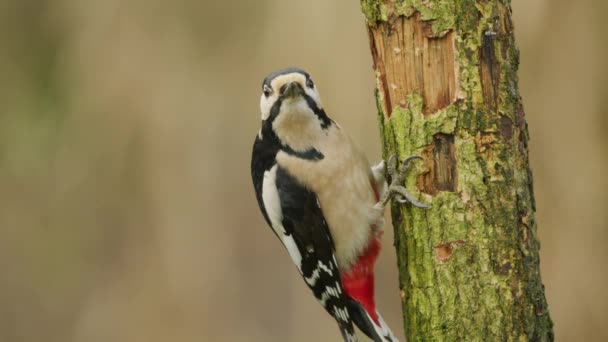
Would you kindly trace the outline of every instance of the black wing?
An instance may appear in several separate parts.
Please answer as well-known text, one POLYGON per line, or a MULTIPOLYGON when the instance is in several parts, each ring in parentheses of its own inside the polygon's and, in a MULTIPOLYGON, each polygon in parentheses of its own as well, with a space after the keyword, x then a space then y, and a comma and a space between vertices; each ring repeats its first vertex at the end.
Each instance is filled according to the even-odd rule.
POLYGON ((299 267, 306 283, 323 306, 337 321, 345 340, 350 340, 354 334, 353 324, 349 312, 349 299, 343 291, 338 267, 334 255, 334 245, 321 209, 318 203, 316 195, 304 186, 298 183, 285 169, 278 167, 276 174, 276 183, 279 195, 282 214, 282 224, 287 235, 293 238, 301 256, 301 263, 299 267))

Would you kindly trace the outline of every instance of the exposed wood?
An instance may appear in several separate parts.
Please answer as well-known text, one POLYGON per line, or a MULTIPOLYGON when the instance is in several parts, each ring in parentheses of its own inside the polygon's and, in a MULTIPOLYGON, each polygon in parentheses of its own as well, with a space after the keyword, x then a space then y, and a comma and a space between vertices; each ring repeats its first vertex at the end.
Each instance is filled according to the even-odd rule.
POLYGON ((436 195, 439 191, 449 191, 454 192, 457 188, 457 170, 454 140, 454 136, 450 134, 438 133, 433 136, 433 144, 423 149, 422 155, 427 164, 427 168, 428 172, 422 173, 418 178, 417 184, 419 189, 425 193, 432 195, 436 195))
POLYGON ((427 22, 419 20, 420 16, 417 12, 412 18, 406 18, 402 16, 394 17, 391 25, 381 25, 373 30, 369 30, 371 51, 374 58, 374 67, 379 77, 379 88, 384 107, 383 112, 390 116, 393 106, 406 106, 406 95, 414 91, 419 91, 424 103, 423 112, 427 115, 447 106, 455 100, 456 89, 455 78, 454 34, 451 30, 441 37, 432 38, 431 26, 427 22))

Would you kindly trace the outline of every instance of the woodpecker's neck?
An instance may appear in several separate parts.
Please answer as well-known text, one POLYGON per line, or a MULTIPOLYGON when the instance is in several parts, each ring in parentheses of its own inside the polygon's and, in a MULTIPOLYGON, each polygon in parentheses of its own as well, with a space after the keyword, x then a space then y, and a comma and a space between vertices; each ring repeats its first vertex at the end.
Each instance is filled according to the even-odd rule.
POLYGON ((288 146, 296 151, 305 151, 315 147, 315 143, 319 143, 323 138, 327 136, 327 127, 318 115, 308 105, 305 100, 293 102, 286 101, 282 104, 281 113, 276 117, 272 123, 272 128, 276 135, 283 145, 288 146))

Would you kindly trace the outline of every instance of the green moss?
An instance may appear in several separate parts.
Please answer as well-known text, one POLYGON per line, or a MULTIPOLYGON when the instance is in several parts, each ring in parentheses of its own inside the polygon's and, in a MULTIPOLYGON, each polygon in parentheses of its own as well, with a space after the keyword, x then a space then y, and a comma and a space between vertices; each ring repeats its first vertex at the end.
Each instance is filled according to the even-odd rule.
MULTIPOLYGON (((455 14, 456 10, 456 5, 454 1, 448 0, 435 1, 417 0, 398 0, 394 2, 394 14, 409 17, 417 12, 421 14, 421 19, 427 21, 432 21, 433 35, 439 36, 448 31, 455 28, 456 18, 455 14)), ((368 22, 373 23, 380 21, 388 21, 390 15, 386 1, 376 0, 361 0, 361 8, 368 22)))
POLYGON ((379 21, 387 21, 388 19, 387 7, 384 1, 378 0, 361 0, 361 5, 362 11, 365 16, 368 23, 373 23, 379 21))
POLYGON ((410 94, 406 98, 406 108, 395 107, 388 120, 384 118, 384 115, 379 116, 382 121, 384 129, 381 133, 389 143, 400 156, 408 156, 414 154, 419 154, 422 148, 432 143, 434 134, 438 133, 453 134, 455 129, 460 110, 458 104, 454 104, 445 108, 425 119, 422 109, 423 107, 423 100, 421 96, 415 92, 410 94))

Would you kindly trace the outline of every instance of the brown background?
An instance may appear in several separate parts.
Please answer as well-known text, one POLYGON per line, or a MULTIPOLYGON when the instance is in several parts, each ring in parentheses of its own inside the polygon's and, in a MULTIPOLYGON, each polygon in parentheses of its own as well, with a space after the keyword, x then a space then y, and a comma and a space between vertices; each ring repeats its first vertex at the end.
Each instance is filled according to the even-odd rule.
MULTIPOLYGON (((316 1, 73 0, 1 0, 0 9, 0 341, 338 341, 338 329, 311 296, 287 256, 264 223, 255 202, 249 174, 250 147, 259 125, 258 97, 262 78, 273 69, 294 64, 308 69, 320 87, 327 112, 350 132, 372 161, 379 159, 380 151, 372 93, 374 83, 365 30, 358 2, 316 1)), ((607 281, 608 205, 607 70, 606 24, 601 23, 607 8, 605 0, 513 0, 514 18, 521 55, 520 85, 531 133, 531 154, 542 246, 542 272, 558 341, 599 341, 608 339, 607 281)), ((378 267, 378 303, 386 319, 398 335, 403 337, 391 229, 387 227, 385 248, 378 267)))

